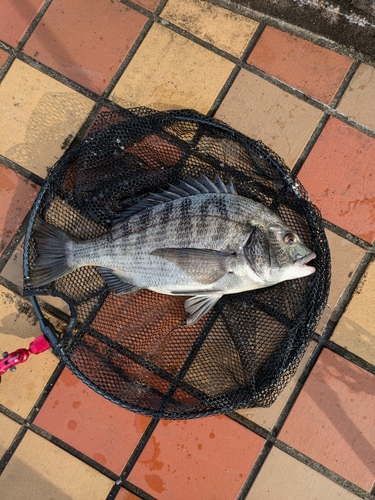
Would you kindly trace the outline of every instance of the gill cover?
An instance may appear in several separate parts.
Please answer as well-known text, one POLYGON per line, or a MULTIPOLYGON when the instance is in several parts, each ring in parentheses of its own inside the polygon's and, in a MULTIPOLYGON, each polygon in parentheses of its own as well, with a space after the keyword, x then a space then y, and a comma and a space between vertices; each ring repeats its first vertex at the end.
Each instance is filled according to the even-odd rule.
POLYGON ((271 266, 271 248, 269 240, 264 230, 256 226, 252 229, 250 234, 244 247, 244 253, 252 270, 259 276, 263 275, 265 270, 271 266))

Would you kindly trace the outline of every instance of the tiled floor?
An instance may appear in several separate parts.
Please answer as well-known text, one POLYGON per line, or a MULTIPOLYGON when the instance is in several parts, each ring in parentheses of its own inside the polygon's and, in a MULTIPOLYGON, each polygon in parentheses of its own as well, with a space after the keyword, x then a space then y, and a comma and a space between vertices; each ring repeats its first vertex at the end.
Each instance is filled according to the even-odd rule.
MULTIPOLYGON (((41 333, 28 299, 22 297, 22 243, 29 211, 50 166, 64 154, 76 135, 82 137, 102 107, 146 105, 158 109, 189 107, 216 117, 249 136, 261 140, 281 156, 299 178, 324 216, 332 257, 332 287, 327 308, 294 378, 270 409, 246 409, 233 414, 185 421, 159 421, 121 409, 92 391, 58 362, 51 351, 32 357, 14 372, 3 374, 0 387, 0 494, 9 500, 70 499, 120 500, 151 499, 254 500, 375 499, 375 263, 371 261, 375 237, 375 77, 373 64, 339 46, 335 52, 323 40, 273 21, 271 26, 255 12, 246 17, 203 0, 93 0, 1 0, 0 13, 0 351, 10 351, 26 346, 41 333)), ((46 304, 50 319, 61 329, 64 321, 46 304)), ((57 308, 56 299, 46 299, 57 308)))

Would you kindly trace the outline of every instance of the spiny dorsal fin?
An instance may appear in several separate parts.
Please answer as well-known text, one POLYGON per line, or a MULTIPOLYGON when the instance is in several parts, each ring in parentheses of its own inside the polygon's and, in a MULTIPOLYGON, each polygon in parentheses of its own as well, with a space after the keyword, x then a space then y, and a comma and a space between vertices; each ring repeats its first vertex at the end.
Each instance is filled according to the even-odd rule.
POLYGON ((182 181, 176 186, 170 185, 168 189, 159 193, 151 193, 118 215, 113 222, 113 227, 122 222, 126 219, 147 208, 173 201, 180 198, 198 195, 201 194, 218 193, 227 194, 237 194, 232 182, 231 180, 226 186, 217 174, 212 182, 206 176, 200 174, 197 180, 189 176, 186 181, 182 181))

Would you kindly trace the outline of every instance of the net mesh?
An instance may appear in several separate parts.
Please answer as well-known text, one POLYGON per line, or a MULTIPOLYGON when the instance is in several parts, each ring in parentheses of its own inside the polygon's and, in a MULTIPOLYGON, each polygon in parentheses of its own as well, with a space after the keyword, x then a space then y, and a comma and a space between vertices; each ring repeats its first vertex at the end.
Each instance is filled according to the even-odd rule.
POLYGON ((258 141, 251 140, 223 123, 190 110, 158 112, 143 107, 125 111, 123 116, 113 112, 102 112, 95 121, 86 139, 69 151, 52 169, 33 207, 26 235, 24 262, 24 273, 27 278, 36 256, 33 229, 36 218, 41 218, 77 237, 84 239, 97 237, 109 231, 113 218, 146 194, 202 173, 212 180, 217 173, 226 184, 232 179, 238 194, 265 204, 285 221, 317 255, 315 262, 316 272, 312 276, 280 283, 272 287, 223 297, 210 312, 193 325, 185 325, 184 297, 175 297, 142 290, 132 294, 120 296, 109 290, 95 267, 84 267, 42 288, 25 287, 25 295, 53 294, 61 297, 70 305, 71 315, 68 327, 61 333, 58 343, 58 355, 74 373, 101 395, 128 409, 156 417, 177 419, 201 416, 247 407, 263 407, 271 405, 293 375, 303 355, 326 303, 330 278, 330 256, 320 214, 298 182, 291 178, 283 161, 258 141))

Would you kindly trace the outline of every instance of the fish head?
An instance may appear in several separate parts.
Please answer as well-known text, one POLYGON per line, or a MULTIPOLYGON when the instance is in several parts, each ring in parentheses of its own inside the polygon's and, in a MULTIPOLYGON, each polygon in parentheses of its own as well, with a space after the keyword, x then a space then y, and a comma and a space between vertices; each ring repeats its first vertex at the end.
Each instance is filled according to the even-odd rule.
POLYGON ((309 249, 292 229, 284 224, 277 223, 270 226, 257 226, 253 227, 244 247, 244 253, 248 263, 253 271, 261 280, 265 282, 265 286, 271 285, 283 281, 299 278, 313 274, 315 272, 315 268, 307 264, 312 260, 316 258, 316 254, 309 249))

